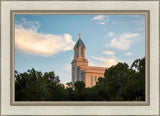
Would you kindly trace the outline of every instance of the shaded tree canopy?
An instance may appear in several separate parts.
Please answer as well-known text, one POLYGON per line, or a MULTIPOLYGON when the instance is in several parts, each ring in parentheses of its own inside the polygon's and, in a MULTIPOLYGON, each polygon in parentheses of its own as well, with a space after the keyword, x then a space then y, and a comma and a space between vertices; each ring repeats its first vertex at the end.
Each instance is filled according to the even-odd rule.
POLYGON ((36 69, 27 70, 29 71, 23 73, 19 73, 15 70, 15 101, 144 101, 145 99, 145 58, 141 59, 138 59, 134 61, 130 67, 125 63, 119 63, 116 65, 111 67, 106 70, 103 78, 99 78, 95 86, 90 88, 85 88, 85 83, 82 81, 78 81, 74 83, 74 88, 72 87, 73 83, 68 83, 66 84, 70 87, 66 88, 65 88, 63 84, 60 83, 60 80, 58 76, 56 76, 54 72, 45 72, 44 74, 39 71, 34 70, 36 69))

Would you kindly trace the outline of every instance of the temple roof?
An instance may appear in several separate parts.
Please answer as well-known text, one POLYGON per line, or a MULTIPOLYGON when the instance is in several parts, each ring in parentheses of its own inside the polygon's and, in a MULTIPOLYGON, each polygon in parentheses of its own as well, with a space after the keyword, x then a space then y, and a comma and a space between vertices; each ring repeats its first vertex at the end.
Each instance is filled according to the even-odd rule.
POLYGON ((80 37, 79 39, 76 43, 74 47, 74 48, 78 48, 80 46, 84 47, 85 48, 86 48, 85 45, 81 39, 80 37))
POLYGON ((79 39, 76 43, 74 47, 74 48, 78 48, 79 46, 83 46, 81 47, 86 48, 85 45, 81 39, 81 34, 79 32, 79 39))

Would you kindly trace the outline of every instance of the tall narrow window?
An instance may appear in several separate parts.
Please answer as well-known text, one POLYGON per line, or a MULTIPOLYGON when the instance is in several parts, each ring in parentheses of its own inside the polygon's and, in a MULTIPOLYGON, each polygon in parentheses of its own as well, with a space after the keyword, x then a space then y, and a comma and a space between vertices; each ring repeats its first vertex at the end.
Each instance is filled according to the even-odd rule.
POLYGON ((73 82, 75 82, 75 76, 73 74, 73 82))
POLYGON ((81 48, 81 56, 83 56, 83 48, 81 48))
POLYGON ((76 49, 76 56, 78 59, 79 55, 79 51, 80 50, 76 49))
POLYGON ((73 67, 73 71, 75 71, 75 67, 73 67))
POLYGON ((95 81, 97 81, 97 76, 95 76, 95 81))
POLYGON ((91 87, 93 87, 93 76, 91 76, 91 87))

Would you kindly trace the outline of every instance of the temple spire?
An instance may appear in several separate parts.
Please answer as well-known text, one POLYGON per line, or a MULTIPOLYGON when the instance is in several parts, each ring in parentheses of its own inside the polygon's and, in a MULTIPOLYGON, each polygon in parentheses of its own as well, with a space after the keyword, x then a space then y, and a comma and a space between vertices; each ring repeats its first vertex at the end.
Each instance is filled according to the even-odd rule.
POLYGON ((85 48, 85 46, 81 38, 81 34, 79 32, 79 38, 74 47, 75 48, 79 48, 80 45, 82 47, 85 48))
POLYGON ((79 39, 81 39, 81 34, 79 32, 79 39))

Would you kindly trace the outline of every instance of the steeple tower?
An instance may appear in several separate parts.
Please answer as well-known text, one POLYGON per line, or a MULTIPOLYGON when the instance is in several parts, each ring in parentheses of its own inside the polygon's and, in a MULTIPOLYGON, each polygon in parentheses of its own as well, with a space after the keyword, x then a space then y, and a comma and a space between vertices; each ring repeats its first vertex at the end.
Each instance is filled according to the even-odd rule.
POLYGON ((84 43, 83 42, 81 38, 81 34, 79 32, 79 38, 74 47, 74 57, 71 64, 72 66, 72 79, 73 89, 74 87, 74 83, 78 81, 83 81, 85 83, 86 87, 92 87, 97 84, 95 83, 97 82, 99 77, 103 77, 106 69, 108 69, 104 67, 100 67, 88 66, 88 60, 86 59, 85 52, 86 48, 84 43))
POLYGON ((80 67, 84 67, 88 66, 88 60, 86 59, 85 52, 86 48, 84 43, 83 42, 81 38, 81 34, 79 32, 79 38, 74 47, 74 60, 73 58, 71 65, 72 63, 72 81, 73 83, 77 81, 81 81, 85 79, 82 79, 82 75, 79 73, 80 69, 80 67))
POLYGON ((74 48, 74 58, 77 59, 75 58, 80 58, 85 59, 86 55, 85 57, 85 52, 86 48, 85 45, 81 39, 81 35, 79 32, 79 39, 75 45, 74 48))

